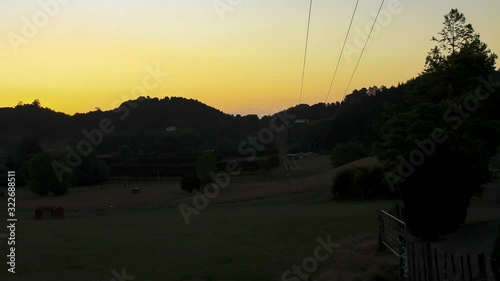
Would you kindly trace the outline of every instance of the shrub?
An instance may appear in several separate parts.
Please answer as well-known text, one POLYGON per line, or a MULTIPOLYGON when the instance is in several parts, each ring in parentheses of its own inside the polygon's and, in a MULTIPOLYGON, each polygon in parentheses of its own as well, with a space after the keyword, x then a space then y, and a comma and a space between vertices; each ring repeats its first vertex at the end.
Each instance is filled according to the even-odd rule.
POLYGON ((183 177, 181 183, 181 189, 188 192, 188 193, 192 193, 195 189, 198 190, 200 190, 201 185, 201 181, 200 180, 197 176, 191 175, 187 175, 183 177))
POLYGON ((332 151, 331 160, 333 165, 337 167, 369 156, 368 150, 360 143, 349 141, 351 142, 336 144, 332 151))
POLYGON ((340 171, 339 171, 337 175, 333 177, 333 184, 332 191, 334 198, 348 198, 352 197, 352 188, 354 185, 355 170, 351 168, 347 168, 340 171))
POLYGON ((383 169, 377 166, 372 168, 364 167, 353 167, 344 169, 338 172, 338 173, 333 179, 333 183, 332 192, 335 198, 344 199, 363 199, 386 198, 392 195, 390 188, 384 180, 383 169))
POLYGON ((82 158, 81 162, 74 170, 74 176, 73 178, 75 186, 84 186, 96 184, 104 182, 108 180, 111 174, 110 169, 105 161, 97 158, 97 154, 93 153, 90 155, 82 158))

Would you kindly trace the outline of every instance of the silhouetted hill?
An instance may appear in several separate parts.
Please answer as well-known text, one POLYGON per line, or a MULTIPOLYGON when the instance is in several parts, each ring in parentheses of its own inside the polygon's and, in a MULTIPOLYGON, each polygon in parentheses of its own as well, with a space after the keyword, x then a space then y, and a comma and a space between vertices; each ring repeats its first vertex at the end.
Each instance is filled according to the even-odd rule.
MULTIPOLYGON (((125 144, 135 151, 181 152, 186 150, 215 149, 230 151, 236 151, 239 144, 250 136, 258 133, 259 129, 268 126, 272 115, 260 118, 256 115, 236 116, 228 114, 195 100, 180 97, 150 98, 141 97, 121 104, 119 108, 107 111, 98 110, 86 113, 79 113, 72 116, 41 107, 38 101, 24 105, 19 105, 13 108, 0 108, 0 120, 10 120, 0 125, 0 133, 19 139, 33 137, 42 142, 62 141, 74 146, 85 137, 83 131, 91 132, 99 128, 104 119, 114 128, 113 134, 107 135, 98 149, 103 153, 114 151, 125 144), (166 132, 166 127, 176 127, 175 132, 166 132)), ((292 151, 308 151, 329 150, 336 142, 349 140, 356 137, 366 143, 372 142, 384 103, 397 100, 401 97, 402 87, 380 88, 372 87, 354 91, 341 102, 329 104, 321 103, 311 105, 301 104, 288 109, 287 112, 295 116, 295 120, 305 120, 309 122, 293 124, 290 128, 288 142, 292 151)), ((266 149, 275 149, 271 143, 266 149)))
MULTIPOLYGON (((20 138, 34 137, 43 142, 61 141, 74 146, 85 137, 83 130, 90 132, 99 128, 102 120, 106 120, 114 129, 113 133, 106 136, 98 148, 100 153, 116 152, 120 146, 126 145, 134 151, 162 152, 167 153, 213 149, 236 152, 240 144, 250 136, 257 134, 261 128, 268 127, 272 115, 260 118, 256 115, 236 116, 225 113, 196 100, 179 97, 151 98, 141 98, 121 103, 119 108, 107 111, 98 110, 86 113, 80 113, 72 116, 41 107, 37 101, 31 104, 19 105, 14 108, 0 108, 0 120, 10 120, 0 124, 0 134, 20 138), (167 132, 166 127, 176 127, 175 131, 167 132)), ((295 116, 288 131, 287 140, 290 152, 312 151, 317 152, 329 152, 336 143, 357 140, 369 147, 375 139, 380 128, 389 117, 384 109, 390 104, 402 107, 404 98, 409 90, 419 83, 420 76, 397 86, 388 88, 384 86, 358 89, 346 96, 343 101, 329 104, 321 103, 311 105, 303 104, 292 107, 285 111, 295 116)), ((276 148, 273 143, 265 147, 272 150, 276 148)))
POLYGON ((231 117, 231 116, 195 100, 176 97, 166 97, 162 99, 154 98, 141 98, 134 100, 125 102, 117 109, 110 111, 96 111, 84 114, 76 114, 71 118, 74 125, 80 128, 94 128, 100 119, 107 118, 111 119, 118 130, 163 130, 167 127, 171 126, 182 127, 189 127, 199 129, 205 126, 212 126, 231 117))
POLYGON ((62 137, 72 137, 85 129, 90 130, 99 126, 99 122, 106 118, 112 120, 117 130, 141 130, 164 129, 168 126, 189 127, 198 129, 207 126, 212 126, 225 120, 229 120, 231 116, 195 100, 175 97, 169 98, 162 99, 154 98, 140 98, 136 100, 124 102, 119 108, 108 111, 96 111, 85 113, 78 113, 72 116, 45 108, 36 103, 17 106, 13 108, 0 108, 0 119, 9 121, 0 123, 0 132, 21 137, 35 137, 41 140, 50 140, 62 137))
POLYGON ((40 139, 51 139, 65 136, 70 126, 71 117, 69 115, 51 110, 47 108, 43 108, 36 104, 29 104, 25 105, 21 105, 14 108, 0 108, 0 129, 0 133, 5 136, 6 135, 22 137, 36 137, 40 139))
POLYGON ((108 122, 114 129, 113 134, 106 135, 102 144, 98 148, 101 152, 116 151, 118 146, 127 145, 136 150, 152 151, 176 151, 185 146, 192 150, 207 149, 212 149, 218 146, 233 146, 237 149, 237 141, 245 138, 259 129, 263 123, 256 115, 238 116, 226 114, 221 111, 195 100, 178 97, 166 97, 162 99, 141 97, 135 100, 127 101, 114 110, 104 111, 98 110, 86 113, 79 113, 71 116, 42 107, 38 101, 24 105, 19 105, 13 108, 0 108, 0 120, 9 120, 0 124, 0 134, 5 137, 0 146, 13 145, 21 139, 28 138, 35 138, 42 142, 49 142, 62 141, 69 144, 74 145, 86 137, 84 131, 91 132, 100 128, 102 122, 108 122), (175 132, 167 132, 166 127, 176 127, 175 132))

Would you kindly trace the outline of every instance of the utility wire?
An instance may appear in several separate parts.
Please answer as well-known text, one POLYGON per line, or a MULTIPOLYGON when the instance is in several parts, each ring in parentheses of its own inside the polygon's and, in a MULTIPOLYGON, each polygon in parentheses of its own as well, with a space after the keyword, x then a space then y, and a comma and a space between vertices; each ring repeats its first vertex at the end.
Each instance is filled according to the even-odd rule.
POLYGON ((350 79, 347 87, 345 91, 344 96, 342 100, 346 97, 347 92, 350 86, 357 69, 364 52, 371 35, 374 27, 377 22, 379 15, 385 1, 386 0, 382 0, 381 4, 377 13, 376 17, 369 33, 366 41, 363 48, 361 53, 350 79))
POLYGON ((308 42, 310 26, 311 14, 312 8, 312 4, 313 0, 310 0, 309 12, 308 19, 307 30, 306 35, 305 46, 304 57, 302 73, 302 78, 300 94, 299 99, 299 104, 301 104, 301 100, 302 96, 304 83, 305 69, 307 57, 308 42))
POLYGON ((350 22, 344 41, 339 58, 333 75, 329 88, 325 101, 326 104, 330 93, 336 76, 341 60, 345 47, 348 37, 349 36, 353 21, 354 18, 356 13, 359 2, 359 0, 357 0, 350 22))
MULTIPOLYGON (((348 90, 355 74, 361 59, 363 55, 368 42, 372 33, 374 27, 378 19, 381 10, 385 1, 386 0, 382 0, 382 1, 373 24, 370 31, 368 36, 356 65, 344 94, 344 95, 341 101, 343 101, 345 98, 348 90)), ((333 123, 343 110, 343 109, 342 105, 339 110, 334 114, 333 119, 331 125, 333 125, 333 123)), ((328 135, 329 130, 327 127, 327 129, 324 136, 322 141, 320 142, 319 147, 321 147, 324 142, 325 142, 328 135)))

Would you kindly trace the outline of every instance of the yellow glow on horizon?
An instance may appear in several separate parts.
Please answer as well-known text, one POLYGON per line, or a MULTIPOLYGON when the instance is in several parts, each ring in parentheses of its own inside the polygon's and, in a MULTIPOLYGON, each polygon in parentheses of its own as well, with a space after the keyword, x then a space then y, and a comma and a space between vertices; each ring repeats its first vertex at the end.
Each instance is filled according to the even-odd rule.
MULTIPOLYGON (((123 2, 131 7, 114 7, 114 2, 99 10, 101 4, 75 0, 73 6, 68 6, 66 12, 56 17, 16 54, 11 48, 7 36, 0 37, 0 94, 0 107, 14 106, 20 101, 29 103, 38 98, 44 106, 70 114, 90 111, 97 107, 107 111, 128 95, 133 88, 141 83, 147 68, 159 66, 171 75, 159 86, 148 94, 152 97, 179 96, 195 99, 228 113, 267 114, 298 104, 299 100, 305 30, 306 2, 289 3, 285 1, 254 3, 247 2, 234 10, 224 21, 220 21, 210 2, 197 0, 190 4, 168 1, 160 3, 150 1, 143 5, 127 0, 123 2), (93 20, 86 17, 96 10, 100 11, 93 20)), ((428 40, 440 30, 443 15, 450 9, 449 4, 437 4, 428 0, 406 3, 406 9, 401 15, 394 15, 391 23, 370 40, 347 94, 357 88, 384 85, 390 87, 418 75, 423 69, 427 51, 434 45, 428 40), (422 21, 417 11, 429 11, 426 20, 422 21)), ((346 4, 319 2, 314 6, 302 102, 310 104, 324 102, 338 57, 353 3, 346 4)), ((338 72, 328 102, 334 102, 342 99, 359 55, 361 45, 352 50, 357 30, 365 27, 376 4, 364 4, 353 25, 353 30, 338 72)), ((500 4, 488 0, 489 9, 463 3, 459 5, 486 43, 496 52, 500 52, 500 37, 495 25, 484 19, 486 13, 492 13, 500 4)), ((38 9, 27 4, 28 10, 19 9, 17 16, 5 14, 8 19, 0 30, 4 34, 14 31, 19 32, 19 18, 38 9)))

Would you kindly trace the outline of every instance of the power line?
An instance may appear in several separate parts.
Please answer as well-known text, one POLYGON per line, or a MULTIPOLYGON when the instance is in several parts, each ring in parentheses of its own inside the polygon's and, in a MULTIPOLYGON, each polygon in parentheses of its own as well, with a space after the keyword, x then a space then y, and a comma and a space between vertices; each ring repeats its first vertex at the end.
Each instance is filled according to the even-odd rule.
POLYGON ((361 53, 350 79, 347 87, 345 91, 344 96, 342 100, 344 99, 350 86, 357 69, 364 52, 371 35, 374 27, 377 22, 379 15, 385 1, 386 0, 382 0, 381 4, 378 11, 373 24, 369 33, 366 41, 363 48, 361 53))
MULTIPOLYGON (((359 64, 371 35, 374 27, 378 19, 381 10, 385 1, 386 0, 382 0, 382 1, 373 24, 370 31, 361 53, 349 82, 343 97, 341 101, 345 99, 346 95, 351 83, 359 64)), ((335 114, 334 113, 333 119, 330 125, 330 129, 336 119, 344 109, 342 105, 341 106, 335 114)), ((328 128, 326 131, 325 129, 325 134, 322 141, 320 142, 319 147, 321 147, 324 142, 325 142, 329 132, 328 128)))
POLYGON ((359 0, 357 0, 352 17, 347 31, 341 51, 335 70, 331 81, 327 95, 325 101, 326 104, 330 93, 340 64, 341 60, 345 47, 348 37, 349 36, 353 21, 354 18, 356 13, 359 2, 359 0))
POLYGON ((312 7, 312 1, 314 0, 310 0, 309 12, 308 19, 307 29, 306 36, 305 46, 304 57, 302 73, 302 77, 300 94, 299 99, 299 104, 301 104, 301 100, 303 91, 304 79, 305 73, 305 69, 307 56, 308 42, 310 26, 311 15, 312 7))

